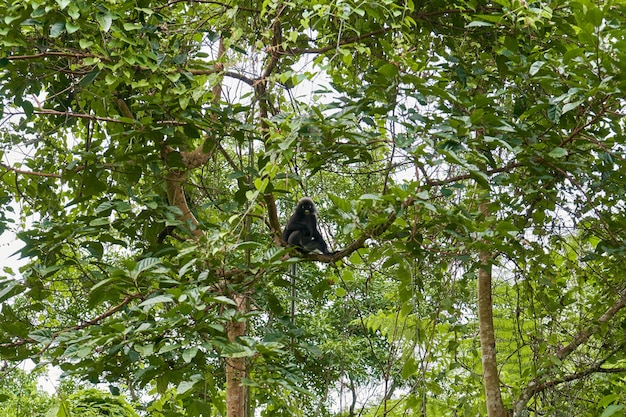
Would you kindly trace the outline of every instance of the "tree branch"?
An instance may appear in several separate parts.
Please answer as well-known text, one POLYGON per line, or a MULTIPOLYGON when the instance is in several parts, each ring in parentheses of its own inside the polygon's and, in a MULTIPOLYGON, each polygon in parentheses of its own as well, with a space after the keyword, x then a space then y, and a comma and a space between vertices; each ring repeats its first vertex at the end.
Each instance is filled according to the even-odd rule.
POLYGON ((27 55, 22 55, 6 56, 5 58, 10 61, 27 60, 42 58, 47 57, 66 57, 79 59, 90 58, 96 58, 100 59, 104 61, 109 61, 106 57, 98 55, 92 54, 87 54, 75 52, 51 51, 48 51, 37 54, 27 55))
MULTIPOLYGON (((157 10, 161 10, 162 8, 169 7, 175 4, 180 3, 193 3, 208 4, 217 5, 223 7, 227 9, 231 9, 235 7, 235 6, 222 2, 210 0, 170 0, 167 4, 156 8, 157 10)), ((261 10, 243 6, 237 6, 238 9, 241 10, 259 14, 261 10)))
MULTIPOLYGON (((365 242, 369 239, 377 237, 383 234, 395 221, 397 217, 397 211, 393 211, 389 216, 385 222, 372 229, 369 233, 366 231, 349 245, 345 248, 330 255, 318 254, 305 254, 301 257, 306 260, 313 260, 328 263, 333 263, 351 254, 357 250, 365 246, 365 242)), ((402 208, 405 209, 412 205, 415 201, 414 197, 410 197, 402 202, 402 208)))
POLYGON ((97 121, 102 121, 116 123, 129 124, 129 121, 115 119, 113 118, 96 116, 88 114, 80 113, 64 112, 48 109, 41 109, 33 112, 34 114, 41 115, 51 115, 62 116, 70 118, 80 118, 97 121))
MULTIPOLYGON (((600 330, 602 325, 608 322, 623 308, 626 306, 626 289, 621 294, 619 299, 598 318, 596 323, 578 332, 578 333, 569 344, 559 350, 555 355, 559 360, 565 359, 581 345, 589 340, 589 338, 600 330)), ((585 374, 586 371, 582 371, 578 374, 574 374, 561 380, 557 380, 545 382, 541 382, 539 378, 534 378, 528 385, 515 402, 514 409, 514 417, 521 416, 527 404, 532 397, 543 390, 561 383, 570 381, 595 372, 599 372, 600 367, 605 361, 601 361, 595 368, 592 367, 590 371, 585 374), (580 375, 576 377, 573 376, 580 375)))
POLYGON ((559 359, 563 360, 582 344, 586 342, 591 336, 599 331, 602 325, 606 323, 616 315, 620 310, 626 306, 626 290, 624 290, 617 301, 601 316, 598 318, 597 323, 590 326, 586 329, 580 331, 574 338, 572 342, 558 351, 555 356, 559 359))
POLYGON ((327 52, 337 48, 337 47, 357 42, 361 40, 392 31, 395 28, 387 27, 350 38, 340 41, 334 44, 319 48, 291 49, 283 52, 286 54, 292 55, 301 54, 319 54, 327 52))
POLYGON ((281 245, 282 237, 282 228, 279 221, 276 206, 275 196, 270 193, 263 196, 265 201, 270 229, 274 242, 279 246, 281 245))
POLYGON ((0 168, 2 168, 15 173, 29 176, 33 176, 53 178, 61 178, 61 174, 48 173, 44 172, 27 171, 14 168, 4 164, 0 163, 0 168))
MULTIPOLYGON (((464 174, 452 177, 441 180, 431 180, 427 178, 425 179, 426 185, 431 186, 440 186, 450 184, 455 182, 467 180, 472 178, 471 174, 464 174)), ((490 175, 503 172, 507 172, 512 170, 516 168, 524 166, 524 164, 520 162, 514 162, 512 161, 501 167, 488 170, 484 172, 486 175, 490 175)))
MULTIPOLYGON (((64 329, 57 331, 51 335, 49 343, 41 349, 40 354, 44 353, 51 345, 56 338, 62 334, 72 331, 81 330, 93 325, 97 324, 103 320, 111 316, 115 313, 123 308, 134 299, 145 297, 142 294, 136 293, 134 294, 130 294, 125 297, 120 304, 114 306, 105 312, 89 320, 85 320, 80 324, 64 329)), ((36 339, 28 338, 23 338, 15 342, 4 343, 0 344, 0 348, 9 348, 18 347, 26 344, 37 343, 36 339)), ((148 295, 152 294, 155 291, 151 291, 148 295)))

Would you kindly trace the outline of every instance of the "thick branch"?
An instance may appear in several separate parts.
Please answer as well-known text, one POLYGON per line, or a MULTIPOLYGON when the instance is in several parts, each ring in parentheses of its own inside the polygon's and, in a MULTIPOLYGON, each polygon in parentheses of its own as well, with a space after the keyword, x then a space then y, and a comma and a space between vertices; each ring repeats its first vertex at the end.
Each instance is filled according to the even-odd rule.
MULTIPOLYGON (((577 334, 569 344, 559 350, 555 355, 558 359, 562 360, 566 358, 580 346, 588 341, 591 336, 599 332, 602 325, 608 323, 620 310, 626 306, 626 289, 621 294, 619 299, 598 318, 597 322, 582 330, 577 334)), ((514 412, 514 417, 521 416, 527 404, 534 395, 545 389, 566 381, 577 379, 577 378, 566 379, 546 382, 541 382, 539 378, 535 378, 529 383, 527 388, 522 392, 515 403, 514 412)), ((599 363, 598 370, 593 370, 588 373, 599 372, 601 363, 599 363)), ((581 372, 579 377, 584 376, 581 372)))
POLYGON ((272 235, 274 241, 277 245, 281 245, 282 229, 278 217, 274 195, 270 193, 265 195, 264 198, 266 206, 268 218, 268 222, 270 227, 270 231, 272 235))
POLYGON ((53 51, 47 51, 38 54, 26 55, 21 55, 5 56, 9 61, 26 60, 36 59, 46 57, 66 57, 79 59, 90 58, 97 58, 104 61, 109 61, 106 57, 93 54, 88 54, 75 52, 53 51))
POLYGON ((15 173, 29 176, 33 176, 53 178, 61 178, 61 174, 48 173, 44 172, 26 171, 11 167, 7 165, 3 164, 0 163, 0 168, 2 168, 15 173))
POLYGON ((169 205, 178 207, 182 213, 181 220, 187 223, 191 226, 191 232, 194 236, 199 237, 204 236, 204 232, 198 228, 199 224, 193 213, 189 207, 186 199, 183 186, 186 181, 186 171, 172 170, 166 175, 166 186, 169 205))
MULTIPOLYGON (((493 316, 492 277, 492 263, 494 256, 488 247, 479 251, 479 258, 480 264, 477 283, 477 297, 479 332, 481 351, 481 357, 487 412, 488 417, 499 417, 506 416, 507 412, 504 407, 501 394, 497 362, 495 332, 493 316)), ((484 193, 478 208, 486 219, 490 214, 488 193, 484 193)))
MULTIPOLYGON (((184 190, 184 185, 187 180, 187 173, 191 170, 206 164, 213 154, 216 148, 217 141, 213 138, 206 137, 193 151, 184 151, 180 153, 182 159, 185 166, 185 170, 171 170, 166 177, 166 186, 169 204, 178 207, 182 213, 181 219, 190 225, 192 234, 196 237, 204 236, 204 232, 198 227, 199 223, 192 212, 188 205, 184 190)), ((225 55, 225 46, 222 38, 219 45, 216 67, 216 72, 221 72, 224 67, 220 60, 225 55)), ((213 96, 212 103, 218 103, 221 98, 221 84, 219 83, 212 88, 213 96)), ((167 157, 169 153, 175 151, 170 146, 164 146, 161 151, 163 161, 167 162, 167 157)))
MULTIPOLYGON (((391 213, 386 221, 369 232, 366 231, 348 246, 341 250, 330 255, 318 254, 308 254, 301 256, 304 259, 309 260, 313 260, 326 263, 333 263, 351 254, 361 248, 365 246, 365 243, 368 239, 375 238, 383 234, 395 221, 397 217, 397 210, 391 213)), ((402 202, 402 208, 406 209, 414 203, 415 199, 410 197, 402 202)), ((283 246, 287 244, 283 242, 283 246)))
POLYGON ((535 394, 550 388, 554 387, 563 383, 575 381, 579 379, 584 378, 595 373, 626 373, 626 368, 603 368, 602 365, 604 361, 601 362, 587 369, 556 379, 549 381, 533 386, 534 391, 535 389, 535 394))
POLYGON ((620 310, 626 306, 626 290, 625 290, 615 304, 608 309, 603 315, 598 318, 597 323, 590 326, 586 329, 580 331, 574 338, 572 342, 558 351, 555 356, 559 359, 563 360, 582 344, 588 341, 591 336, 599 331, 602 325, 606 323, 614 317, 620 310))
POLYGON ((265 69, 262 79, 267 79, 271 74, 275 68, 279 61, 280 55, 282 48, 282 29, 280 20, 278 16, 273 20, 273 31, 272 46, 268 49, 270 53, 270 59, 265 69))

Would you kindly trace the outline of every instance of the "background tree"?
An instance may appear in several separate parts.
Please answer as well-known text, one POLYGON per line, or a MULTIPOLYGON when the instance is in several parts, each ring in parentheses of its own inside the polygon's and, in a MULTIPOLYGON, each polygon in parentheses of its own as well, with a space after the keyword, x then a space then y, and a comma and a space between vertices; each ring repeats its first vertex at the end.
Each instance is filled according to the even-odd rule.
POLYGON ((59 400, 50 410, 46 415, 62 416, 109 417, 138 417, 138 415, 123 397, 109 394, 97 389, 84 389, 70 395, 65 399, 59 400))
POLYGON ((339 405, 351 414, 393 415, 409 410, 426 415, 559 413, 571 407, 586 415, 611 415, 622 411, 624 269, 623 12, 622 4, 584 0, 543 2, 313 1, 107 1, 102 3, 31 0, 0 4, 0 89, 2 96, 0 230, 13 226, 24 245, 19 254, 29 260, 18 276, 8 269, 0 282, 0 354, 5 360, 47 360, 79 378, 125 388, 138 399, 142 390, 153 393, 144 410, 155 415, 330 415, 339 405), (301 195, 312 195, 320 207, 322 227, 337 253, 296 257, 280 240, 281 227, 301 195), (297 285, 298 316, 289 318, 290 292, 286 272, 289 262, 303 263, 297 285), (12 226, 7 213, 16 207, 22 217, 12 226))
POLYGON ((49 395, 38 388, 37 377, 43 374, 42 370, 31 372, 26 372, 19 368, 6 364, 3 367, 0 382, 0 411, 4 416, 11 417, 27 417, 44 415, 53 402, 49 395))

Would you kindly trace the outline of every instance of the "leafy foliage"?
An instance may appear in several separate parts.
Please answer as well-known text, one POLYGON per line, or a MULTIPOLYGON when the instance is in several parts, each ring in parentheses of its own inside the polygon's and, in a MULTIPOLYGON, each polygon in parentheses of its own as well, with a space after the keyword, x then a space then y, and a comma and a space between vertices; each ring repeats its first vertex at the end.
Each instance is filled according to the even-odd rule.
POLYGON ((105 416, 109 417, 137 417, 138 415, 126 401, 122 397, 110 395, 96 389, 88 389, 78 391, 70 396, 64 401, 60 401, 49 411, 47 415, 52 415, 56 417, 76 416, 99 417, 105 416))
POLYGON ((505 406, 517 414, 614 415, 623 411, 625 227, 624 92, 624 7, 620 2, 558 1, 531 3, 503 0, 494 2, 336 1, 103 1, 26 0, 0 4, 0 156, 0 230, 17 232, 27 264, 16 274, 8 268, 0 279, 0 354, 5 361, 48 360, 71 376, 150 394, 143 410, 154 415, 226 415, 227 360, 244 359, 252 407, 265 416, 347 413, 466 415, 485 414, 475 288, 482 253, 491 253, 497 356, 505 406), (320 208, 323 230, 337 254, 299 256, 280 243, 280 227, 301 195, 312 195, 320 208), (298 263, 294 318, 287 265, 298 263), (248 331, 235 339, 231 330, 245 322, 248 331))
POLYGON ((46 394, 40 391, 37 386, 37 377, 41 375, 41 372, 34 371, 30 373, 24 371, 18 368, 11 368, 4 366, 2 377, 0 380, 0 412, 5 416, 10 417, 33 416, 44 415, 52 403, 52 399, 46 394))

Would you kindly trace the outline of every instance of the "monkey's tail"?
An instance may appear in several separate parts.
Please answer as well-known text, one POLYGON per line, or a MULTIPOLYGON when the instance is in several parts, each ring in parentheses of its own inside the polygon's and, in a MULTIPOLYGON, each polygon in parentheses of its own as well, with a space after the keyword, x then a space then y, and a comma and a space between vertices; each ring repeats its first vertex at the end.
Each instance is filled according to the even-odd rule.
POLYGON ((295 288, 296 280, 297 267, 296 263, 292 263, 291 266, 291 311, 290 320, 292 325, 294 323, 295 311, 295 302, 296 290, 295 288))

